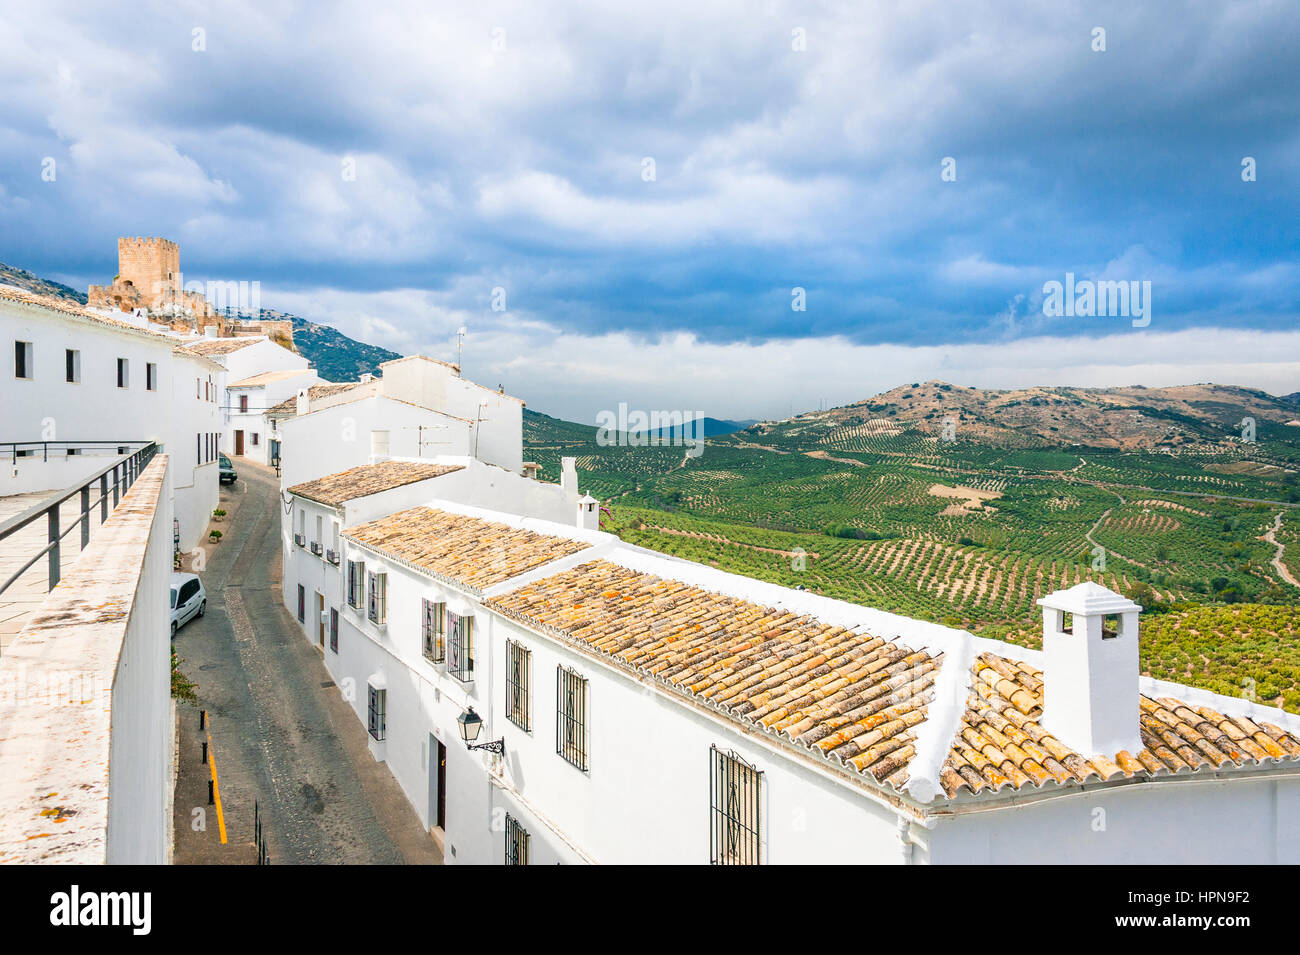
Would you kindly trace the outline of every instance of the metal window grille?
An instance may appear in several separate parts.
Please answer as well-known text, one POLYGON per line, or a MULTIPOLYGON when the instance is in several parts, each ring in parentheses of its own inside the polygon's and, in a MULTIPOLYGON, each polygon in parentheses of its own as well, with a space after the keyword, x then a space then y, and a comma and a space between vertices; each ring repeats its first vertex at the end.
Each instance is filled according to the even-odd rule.
POLYGON ((386 689, 379 689, 368 685, 369 694, 368 705, 368 731, 375 740, 380 741, 385 740, 386 726, 386 689))
POLYGON ((386 624, 386 572, 369 572, 368 577, 369 594, 367 615, 374 624, 386 624))
POLYGON ((473 628, 474 618, 470 616, 462 616, 450 611, 445 611, 446 629, 446 658, 447 672, 459 679, 467 682, 473 679, 474 662, 473 657, 473 628))
POLYGON ((363 604, 364 576, 364 569, 365 565, 363 561, 348 560, 348 578, 347 597, 349 606, 354 609, 361 609, 363 604))
POLYGON ((587 771, 587 725, 586 721, 588 681, 573 670, 560 666, 557 670, 557 753, 581 770, 587 771))
POLYGON ((297 617, 299 623, 305 623, 305 589, 302 584, 297 586, 297 617))
POLYGON ((423 656, 432 663, 442 663, 445 658, 446 609, 444 602, 434 602, 423 598, 422 606, 423 656))
POLYGON ((529 861, 529 853, 530 835, 522 826, 517 819, 507 813, 505 819, 505 865, 527 865, 529 861))
POLYGON ((339 611, 335 608, 330 608, 329 644, 331 652, 338 653, 339 616, 339 611))
POLYGON ((507 659, 506 717, 524 730, 531 731, 530 719, 531 651, 522 645, 511 640, 506 641, 507 659))
POLYGON ((715 746, 710 746, 710 790, 711 800, 710 823, 710 862, 716 865, 756 865, 761 863, 761 795, 762 773, 733 752, 723 752, 715 746))

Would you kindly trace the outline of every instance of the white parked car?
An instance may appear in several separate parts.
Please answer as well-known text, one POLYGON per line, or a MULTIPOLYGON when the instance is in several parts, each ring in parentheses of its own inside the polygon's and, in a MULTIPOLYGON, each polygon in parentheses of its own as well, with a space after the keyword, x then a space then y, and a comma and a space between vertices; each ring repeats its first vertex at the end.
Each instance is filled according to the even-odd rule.
POLYGON ((174 638, 178 629, 193 618, 203 616, 206 610, 206 593, 200 578, 193 574, 172 573, 170 587, 171 613, 171 633, 174 638))

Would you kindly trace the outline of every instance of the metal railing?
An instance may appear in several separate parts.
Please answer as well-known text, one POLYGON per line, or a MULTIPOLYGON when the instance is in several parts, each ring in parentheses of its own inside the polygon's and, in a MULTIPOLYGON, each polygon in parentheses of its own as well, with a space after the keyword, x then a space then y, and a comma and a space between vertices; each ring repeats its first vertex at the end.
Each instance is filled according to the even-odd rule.
POLYGON ((158 447, 155 442, 126 441, 82 442, 38 442, 0 442, 0 448, 11 447, 15 455, 19 448, 45 446, 46 455, 51 446, 68 445, 137 448, 115 457, 111 464, 70 488, 56 492, 25 511, 0 524, 0 544, 35 521, 46 518, 48 543, 0 585, 0 595, 44 556, 48 557, 48 589, 53 590, 61 578, 61 552, 63 539, 80 525, 80 548, 84 550, 89 544, 92 506, 99 505, 101 526, 109 518, 110 506, 115 509, 122 497, 157 453, 158 447), (61 528, 60 510, 63 503, 80 495, 80 516, 65 529, 61 528), (97 484, 100 496, 91 501, 91 488, 97 484))
POLYGON ((111 451, 119 455, 130 453, 133 446, 140 446, 144 442, 136 441, 83 441, 42 440, 36 441, 0 442, 0 453, 9 458, 11 463, 16 463, 21 459, 35 460, 37 450, 43 463, 48 462, 52 451, 58 456, 61 451, 64 457, 81 456, 84 451, 99 453, 111 451))

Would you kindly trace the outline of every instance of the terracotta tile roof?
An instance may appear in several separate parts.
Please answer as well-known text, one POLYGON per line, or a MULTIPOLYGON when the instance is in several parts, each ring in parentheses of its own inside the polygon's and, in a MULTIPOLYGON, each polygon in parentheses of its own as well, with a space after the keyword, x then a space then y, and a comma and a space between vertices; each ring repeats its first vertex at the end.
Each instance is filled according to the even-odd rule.
POLYGON ((227 385, 227 389, 234 389, 260 387, 267 384, 292 378, 312 374, 311 369, 304 368, 300 369, 291 369, 267 372, 258 374, 227 385))
POLYGON ((429 462, 412 462, 395 460, 360 466, 291 487, 288 493, 331 506, 337 506, 350 500, 461 470, 461 466, 442 465, 429 462))
POLYGON ((47 309, 90 321, 109 328, 130 332, 155 339, 172 347, 174 351, 183 351, 182 344, 177 338, 167 335, 144 326, 116 319, 75 302, 53 296, 35 294, 12 286, 0 285, 0 298, 25 304, 35 305, 47 309))
POLYGON ((185 344, 188 350, 204 356, 223 356, 266 340, 265 336, 207 339, 201 339, 185 344))
MULTIPOLYGON (((335 394, 359 387, 364 383, 358 382, 348 382, 344 383, 330 383, 309 386, 309 399, 315 399, 335 394)), ((291 417, 296 415, 296 396, 287 399, 271 407, 266 412, 268 416, 283 417, 291 417)))
POLYGON ((452 514, 430 507, 417 507, 344 530, 346 536, 381 553, 398 558, 415 566, 478 591, 590 547, 587 543, 538 533, 489 520, 452 514))
POLYGON ((1041 727, 1043 682, 1041 671, 1027 664, 986 653, 976 659, 972 669, 972 690, 956 736, 941 772, 941 785, 950 798, 962 791, 975 793, 1043 784, 1053 780, 1062 783, 1187 771, 1209 765, 1229 768, 1275 760, 1300 760, 1300 741, 1273 724, 1257 724, 1243 716, 1226 716, 1207 707, 1190 706, 1176 699, 1141 697, 1140 726, 1144 749, 1136 754, 1122 751, 1112 757, 1080 754, 1068 748, 1041 727))
POLYGON ((637 672, 652 675, 737 720, 759 726, 842 762, 845 766, 895 787, 903 785, 914 750, 915 729, 925 718, 940 659, 867 634, 824 623, 814 618, 717 594, 693 586, 597 560, 529 584, 487 601, 487 606, 522 623, 554 631, 637 672))

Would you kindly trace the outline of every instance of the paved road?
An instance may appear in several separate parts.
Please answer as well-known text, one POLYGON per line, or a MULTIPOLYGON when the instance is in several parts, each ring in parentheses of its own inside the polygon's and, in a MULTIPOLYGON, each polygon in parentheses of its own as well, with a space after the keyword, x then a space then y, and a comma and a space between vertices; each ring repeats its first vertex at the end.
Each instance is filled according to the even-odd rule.
POLYGON ((221 544, 208 548, 203 576, 209 597, 206 615, 183 627, 175 642, 184 673, 198 684, 199 706, 209 714, 206 734, 198 732, 198 709, 180 706, 180 768, 175 807, 175 863, 247 863, 253 861, 254 799, 262 805, 272 863, 441 863, 440 853, 386 768, 369 757, 364 728, 333 687, 319 655, 280 601, 279 482, 271 470, 237 459, 240 481, 222 493, 222 505, 227 511, 221 544), (216 808, 206 806, 209 769, 201 760, 201 742, 209 732, 228 843, 221 845, 216 808), (206 830, 195 832, 195 809, 202 809, 206 830))

